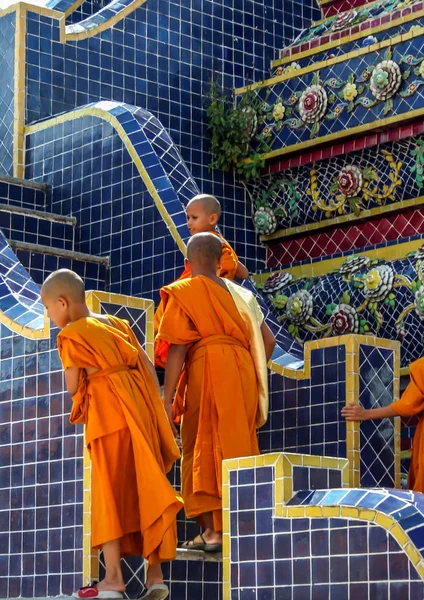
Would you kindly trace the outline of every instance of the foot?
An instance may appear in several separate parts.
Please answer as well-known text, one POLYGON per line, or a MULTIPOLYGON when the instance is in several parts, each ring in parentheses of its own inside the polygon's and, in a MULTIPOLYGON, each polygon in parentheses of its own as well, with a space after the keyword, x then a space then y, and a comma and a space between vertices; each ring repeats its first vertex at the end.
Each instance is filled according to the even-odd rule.
POLYGON ((203 537, 206 543, 210 545, 221 544, 222 544, 222 533, 220 532, 216 532, 208 527, 203 533, 203 537))
POLYGON ((164 583, 162 569, 160 563, 155 565, 149 565, 147 569, 147 573, 145 585, 147 589, 148 589, 154 585, 161 585, 164 583))
POLYGON ((105 578, 97 584, 97 588, 99 591, 112 591, 125 592, 125 584, 123 580, 113 580, 107 579, 105 578))

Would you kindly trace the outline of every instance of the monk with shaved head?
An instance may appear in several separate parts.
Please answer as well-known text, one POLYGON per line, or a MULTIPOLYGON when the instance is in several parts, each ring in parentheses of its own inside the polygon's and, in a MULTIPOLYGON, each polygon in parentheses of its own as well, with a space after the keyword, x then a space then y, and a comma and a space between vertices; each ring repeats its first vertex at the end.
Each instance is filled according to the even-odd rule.
POLYGON ((259 454, 256 429, 266 422, 268 407, 267 384, 267 364, 274 347, 274 337, 263 319, 262 312, 251 292, 219 276, 222 253, 222 242, 213 233, 197 233, 188 241, 186 265, 190 270, 192 278, 177 281, 161 290, 164 312, 155 343, 155 356, 165 366, 164 404, 171 424, 181 422, 182 460, 182 493, 187 518, 196 518, 204 531, 193 540, 185 541, 183 547, 210 552, 221 551, 222 541, 222 460, 259 454))
POLYGON ((163 580, 161 562, 175 559, 177 546, 176 527, 176 515, 182 506, 182 501, 168 481, 166 474, 180 455, 159 392, 159 386, 153 365, 139 344, 127 321, 111 316, 92 313, 86 305, 84 283, 76 273, 64 268, 51 274, 45 281, 40 293, 49 317, 61 331, 57 338, 58 349, 64 370, 67 389, 72 396, 73 403, 70 419, 71 423, 85 423, 86 444, 91 456, 92 476, 91 493, 92 547, 103 550, 106 570, 105 578, 80 589, 73 595, 77 598, 122 599, 125 588, 120 562, 121 557, 129 555, 143 556, 149 563, 146 582, 147 593, 144 597, 150 600, 164 600, 170 594, 163 580))
MULTIPOLYGON (((222 254, 219 268, 221 277, 231 280, 237 279, 246 279, 249 274, 247 268, 239 261, 235 252, 231 246, 216 229, 219 220, 222 212, 220 203, 215 196, 207 194, 199 194, 190 200, 186 207, 187 222, 190 235, 194 235, 202 232, 214 234, 221 243, 222 250, 222 254)), ((154 322, 155 333, 157 333, 161 319, 163 315, 163 305, 161 301, 155 313, 154 322)), ((179 279, 179 280, 191 277, 191 272, 190 263, 186 263, 185 268, 179 279)), ((159 361, 158 366, 163 366, 159 361)))

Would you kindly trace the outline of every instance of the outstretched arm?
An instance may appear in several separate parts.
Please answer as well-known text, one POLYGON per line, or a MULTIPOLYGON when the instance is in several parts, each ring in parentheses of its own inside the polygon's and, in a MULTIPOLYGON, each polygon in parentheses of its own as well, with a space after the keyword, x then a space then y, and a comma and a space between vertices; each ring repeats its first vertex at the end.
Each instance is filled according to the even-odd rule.
POLYGON ((173 422, 172 411, 172 405, 178 383, 184 364, 187 351, 186 345, 181 345, 171 344, 168 351, 165 370, 164 395, 164 403, 168 418, 174 433, 174 435, 178 435, 178 433, 173 422))
POLYGON ((395 411, 390 405, 385 407, 378 408, 372 409, 366 409, 359 405, 352 402, 342 408, 341 414, 345 417, 347 421, 360 421, 376 419, 389 418, 399 416, 395 411))
POLYGON ((261 325, 261 331, 265 349, 266 359, 268 363, 271 357, 274 350, 275 344, 275 338, 271 330, 264 320, 261 325))

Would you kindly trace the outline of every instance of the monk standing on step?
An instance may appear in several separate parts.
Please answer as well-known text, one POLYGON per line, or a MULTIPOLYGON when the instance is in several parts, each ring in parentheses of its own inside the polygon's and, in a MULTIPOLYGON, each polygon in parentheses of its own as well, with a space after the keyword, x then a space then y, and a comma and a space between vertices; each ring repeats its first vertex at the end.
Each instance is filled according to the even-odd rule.
POLYGON ((263 320, 263 316, 254 296, 247 290, 218 276, 222 251, 222 242, 212 233, 200 233, 193 236, 188 243, 186 265, 191 270, 192 278, 178 281, 161 289, 164 312, 155 343, 155 352, 166 361, 164 395, 165 406, 170 420, 181 417, 182 463, 182 492, 187 518, 196 517, 205 532, 193 540, 185 542, 183 547, 213 552, 220 551, 222 546, 222 460, 259 454, 256 429, 266 421, 268 405, 267 386, 267 364, 275 344, 273 335, 263 320), (173 404, 178 381, 178 392, 173 404))
POLYGON ((50 318, 61 330, 57 339, 59 353, 65 372, 67 390, 72 396, 73 403, 70 422, 86 424, 86 442, 91 456, 92 472, 92 547, 103 550, 106 571, 105 578, 100 582, 82 588, 73 595, 77 598, 122 598, 125 587, 120 562, 121 556, 134 555, 143 556, 149 563, 146 583, 148 600, 162 600, 168 597, 168 589, 163 582, 161 563, 175 558, 177 545, 176 528, 176 515, 182 506, 182 501, 165 477, 179 454, 159 393, 159 386, 152 363, 140 346, 127 321, 111 316, 92 314, 86 305, 84 285, 80 277, 72 271, 62 269, 51 274, 42 286, 41 297, 50 318))
MULTIPOLYGON (((216 197, 208 194, 199 194, 191 199, 186 207, 187 224, 191 236, 198 233, 205 232, 211 233, 216 236, 221 241, 222 247, 222 256, 220 266, 220 277, 232 280, 235 278, 246 279, 249 275, 248 270, 239 260, 234 250, 228 242, 216 230, 222 212, 221 205, 216 197)), ((157 333, 161 319, 163 315, 163 303, 161 300, 154 316, 154 324, 155 334, 157 333)), ((186 263, 185 268, 178 280, 189 278, 191 277, 190 265, 186 263)), ((160 358, 158 356, 156 361, 159 366, 164 366, 160 358)))

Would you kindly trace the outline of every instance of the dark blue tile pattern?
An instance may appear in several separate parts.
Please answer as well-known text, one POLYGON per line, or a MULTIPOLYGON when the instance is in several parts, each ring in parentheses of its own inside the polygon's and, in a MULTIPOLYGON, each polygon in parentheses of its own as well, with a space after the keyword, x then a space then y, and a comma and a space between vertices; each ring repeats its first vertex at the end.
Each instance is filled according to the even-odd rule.
MULTIPOLYGON (((236 472, 230 470, 231 575, 231 598, 313 599, 320 598, 324 600, 350 598, 360 590, 364 599, 388 598, 388 591, 402 590, 403 597, 408 600, 422 597, 424 584, 412 563, 389 531, 374 523, 351 518, 274 518, 274 483, 268 479, 270 467, 257 467, 236 472), (263 499, 262 505, 253 510, 255 497, 263 499)), ((424 498, 411 492, 394 492, 390 490, 341 489, 321 492, 303 490, 296 493, 289 504, 326 507, 331 506, 372 507, 386 515, 393 517, 403 528, 411 540, 419 530, 418 521, 413 525, 404 522, 398 517, 399 511, 410 508, 418 520, 424 524, 424 498)), ((424 542, 424 534, 416 534, 418 549, 424 542)))

